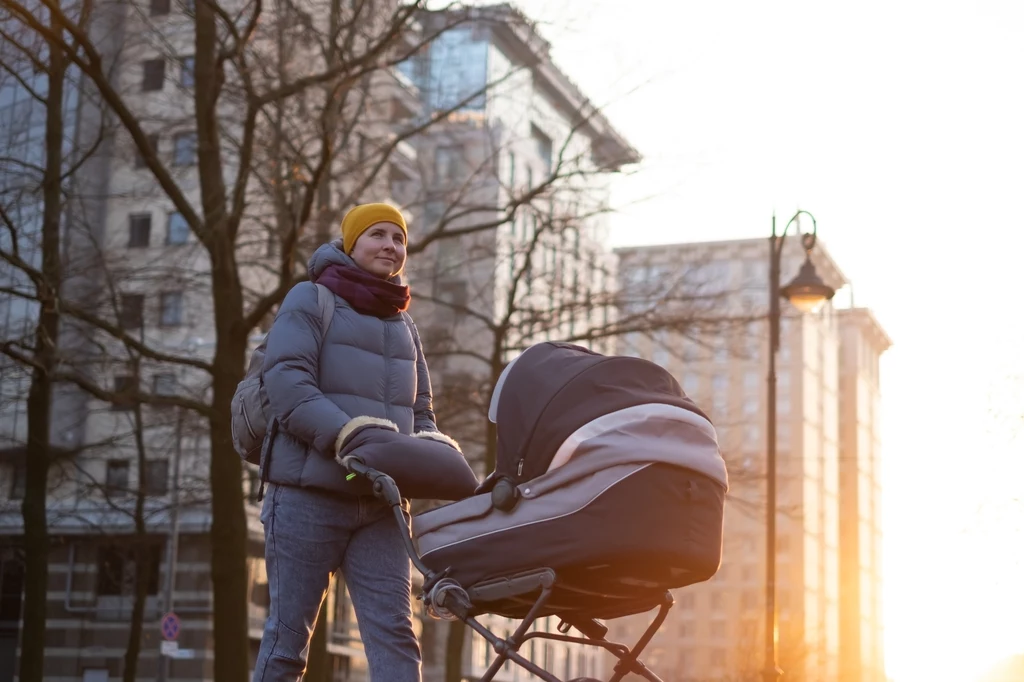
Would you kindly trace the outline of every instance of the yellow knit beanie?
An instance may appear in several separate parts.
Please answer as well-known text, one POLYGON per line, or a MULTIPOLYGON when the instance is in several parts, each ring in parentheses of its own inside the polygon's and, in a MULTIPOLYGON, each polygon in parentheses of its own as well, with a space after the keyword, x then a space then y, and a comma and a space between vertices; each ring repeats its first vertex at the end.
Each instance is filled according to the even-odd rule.
POLYGON ((346 254, 350 254, 358 238, 373 225, 384 222, 389 222, 398 225, 407 236, 408 232, 405 220, 401 212, 393 206, 383 203, 370 203, 355 206, 346 214, 342 222, 341 228, 343 240, 343 249, 346 254))

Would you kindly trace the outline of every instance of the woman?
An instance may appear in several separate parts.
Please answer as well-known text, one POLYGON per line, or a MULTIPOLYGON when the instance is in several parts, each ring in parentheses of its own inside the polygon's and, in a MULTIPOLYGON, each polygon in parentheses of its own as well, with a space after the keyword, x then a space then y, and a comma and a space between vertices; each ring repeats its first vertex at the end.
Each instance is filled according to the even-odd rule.
POLYGON ((265 529, 270 608, 252 681, 299 680, 303 673, 314 624, 334 570, 342 570, 357 617, 372 681, 419 682, 421 653, 412 627, 409 561, 393 517, 383 503, 368 495, 359 480, 349 481, 334 457, 358 431, 365 441, 368 429, 385 429, 457 443, 437 432, 427 369, 416 327, 404 313, 410 302, 409 288, 400 281, 406 258, 407 227, 399 210, 380 203, 355 206, 342 221, 342 240, 320 246, 308 263, 310 281, 295 286, 286 296, 268 337, 262 380, 276 425, 266 437, 262 466, 269 485, 261 516, 265 529), (325 332, 317 302, 316 284, 324 285, 336 295, 334 316, 325 332))

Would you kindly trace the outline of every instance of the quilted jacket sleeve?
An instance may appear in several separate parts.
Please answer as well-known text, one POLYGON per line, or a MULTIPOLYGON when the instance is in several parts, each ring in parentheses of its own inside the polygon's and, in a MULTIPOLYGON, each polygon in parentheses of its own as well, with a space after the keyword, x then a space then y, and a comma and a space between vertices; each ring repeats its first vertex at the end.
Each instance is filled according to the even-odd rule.
POLYGON ((410 316, 406 315, 405 319, 408 324, 416 348, 417 358, 416 366, 417 376, 417 394, 414 407, 414 432, 437 431, 436 420, 432 405, 432 392, 429 373, 419 334, 415 324, 410 316))
POLYGON ((310 445, 323 454, 333 456, 335 441, 341 429, 350 421, 350 417, 322 393, 318 384, 320 347, 323 334, 317 300, 315 284, 304 282, 293 287, 284 300, 268 336, 263 369, 263 384, 272 413, 285 431, 310 445))

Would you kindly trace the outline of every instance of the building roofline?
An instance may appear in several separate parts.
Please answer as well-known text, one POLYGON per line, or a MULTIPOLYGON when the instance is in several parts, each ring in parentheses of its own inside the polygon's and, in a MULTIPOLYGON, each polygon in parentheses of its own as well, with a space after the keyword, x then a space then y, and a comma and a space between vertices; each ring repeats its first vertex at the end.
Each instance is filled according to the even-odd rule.
POLYGON ((873 312, 869 308, 859 307, 839 309, 837 311, 841 318, 846 318, 856 323, 869 335, 874 337, 879 349, 879 353, 883 353, 893 345, 893 341, 884 329, 873 312))
MULTIPOLYGON (((634 246, 623 246, 615 248, 614 252, 620 256, 630 253, 640 253, 661 251, 675 249, 683 250, 698 249, 711 249, 762 245, 767 247, 769 236, 758 238, 751 238, 686 242, 676 242, 634 246)), ((825 268, 827 272, 823 273, 824 279, 838 289, 850 282, 829 252, 820 236, 818 236, 812 255, 817 266, 825 268)), ((799 240, 793 239, 793 235, 788 235, 785 242, 787 253, 794 247, 799 248, 799 240)))
MULTIPOLYGON (((463 13, 471 21, 483 23, 490 27, 496 36, 500 37, 515 57, 531 69, 539 81, 535 84, 545 91, 559 108, 568 113, 572 124, 590 137, 595 162, 604 170, 617 170, 624 166, 638 163, 643 157, 610 122, 602 112, 552 60, 550 53, 551 45, 537 30, 535 22, 508 2, 474 7, 454 12, 456 16, 463 13)), ((438 14, 451 16, 453 11, 439 9, 438 14)))

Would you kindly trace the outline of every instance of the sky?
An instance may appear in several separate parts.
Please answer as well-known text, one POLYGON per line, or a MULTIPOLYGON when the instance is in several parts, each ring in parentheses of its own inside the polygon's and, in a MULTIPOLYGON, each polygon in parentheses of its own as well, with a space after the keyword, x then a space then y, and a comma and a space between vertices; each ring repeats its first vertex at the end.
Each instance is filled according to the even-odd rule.
POLYGON ((773 211, 784 221, 799 208, 815 214, 821 241, 852 282, 855 303, 872 309, 895 343, 882 360, 885 624, 888 672, 895 682, 969 682, 1001 659, 1024 650, 1024 303, 1024 1, 866 0, 856 3, 789 0, 675 0, 525 0, 517 4, 539 21, 542 33, 552 42, 554 58, 646 158, 638 170, 614 185, 613 239, 617 245, 768 236, 773 211))

